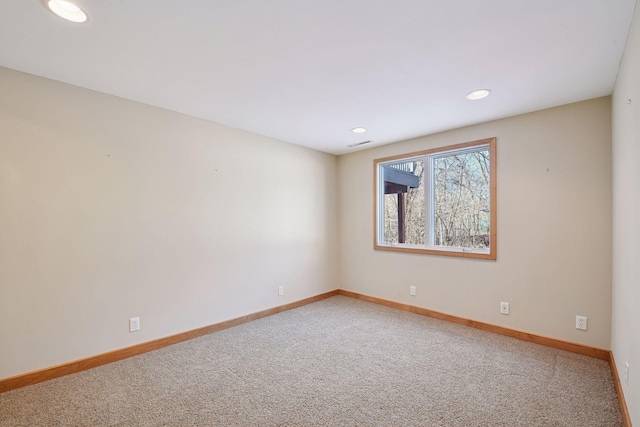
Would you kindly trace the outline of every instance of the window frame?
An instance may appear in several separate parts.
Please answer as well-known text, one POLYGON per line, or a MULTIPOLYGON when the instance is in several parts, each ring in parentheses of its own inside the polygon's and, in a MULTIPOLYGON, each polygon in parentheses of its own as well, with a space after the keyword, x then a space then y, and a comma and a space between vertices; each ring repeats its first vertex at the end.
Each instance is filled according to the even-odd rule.
POLYGON ((438 147, 421 151, 402 154, 383 158, 375 159, 373 163, 374 193, 374 230, 373 237, 375 250, 426 254, 456 257, 497 260, 497 172, 496 137, 492 137, 443 147, 438 147), (456 248, 433 246, 429 246, 427 240, 432 241, 433 237, 432 211, 433 207, 426 207, 432 203, 425 200, 425 231, 429 231, 430 236, 423 245, 406 244, 386 245, 381 240, 384 233, 381 226, 384 222, 381 199, 382 186, 385 186, 382 181, 381 166, 387 163, 400 160, 408 160, 418 158, 423 158, 425 163, 425 174, 424 183, 427 193, 429 199, 433 199, 433 193, 431 180, 432 170, 432 156, 449 152, 464 151, 482 146, 487 146, 489 153, 489 187, 490 195, 489 246, 488 250, 476 250, 469 248, 456 248))

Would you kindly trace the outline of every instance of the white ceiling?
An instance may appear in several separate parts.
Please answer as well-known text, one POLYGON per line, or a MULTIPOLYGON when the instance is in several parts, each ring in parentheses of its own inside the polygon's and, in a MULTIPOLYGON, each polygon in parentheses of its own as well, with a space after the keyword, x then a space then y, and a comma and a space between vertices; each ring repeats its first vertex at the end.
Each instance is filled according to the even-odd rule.
POLYGON ((0 6, 0 66, 14 69, 179 112, 335 154, 356 151, 346 145, 371 139, 370 147, 476 123, 611 94, 636 0, 167 0, 75 0, 91 17, 87 24, 67 23, 47 10, 41 0, 2 0, 0 6), (481 101, 467 101, 464 95, 477 88, 491 88, 492 96, 481 101), (350 131, 355 126, 367 127, 367 133, 357 135, 350 131))

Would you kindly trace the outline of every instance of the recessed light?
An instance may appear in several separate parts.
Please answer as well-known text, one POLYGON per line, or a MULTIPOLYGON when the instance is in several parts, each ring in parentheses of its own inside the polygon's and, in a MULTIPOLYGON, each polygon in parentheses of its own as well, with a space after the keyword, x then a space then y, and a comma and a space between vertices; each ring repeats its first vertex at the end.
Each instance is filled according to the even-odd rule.
POLYGON ((82 23, 87 21, 88 17, 87 13, 83 11, 80 7, 69 1, 61 0, 47 0, 46 4, 50 10, 60 17, 69 21, 77 23, 82 23))
POLYGON ((491 92, 491 90, 487 89, 480 89, 470 92, 466 97, 467 99, 472 100, 478 100, 487 97, 491 92))
POLYGON ((362 127, 356 127, 352 129, 352 132, 357 133, 362 133, 366 132, 366 129, 362 127))

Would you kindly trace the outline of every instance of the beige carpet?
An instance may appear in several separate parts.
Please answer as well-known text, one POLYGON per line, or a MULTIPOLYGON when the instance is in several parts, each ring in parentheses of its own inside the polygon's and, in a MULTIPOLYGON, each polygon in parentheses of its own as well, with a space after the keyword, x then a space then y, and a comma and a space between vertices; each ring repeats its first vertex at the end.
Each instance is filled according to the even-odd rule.
POLYGON ((348 298, 340 296, 106 366, 32 386, 0 394, 0 426, 393 426, 622 426, 612 376, 607 362, 532 344, 348 298))

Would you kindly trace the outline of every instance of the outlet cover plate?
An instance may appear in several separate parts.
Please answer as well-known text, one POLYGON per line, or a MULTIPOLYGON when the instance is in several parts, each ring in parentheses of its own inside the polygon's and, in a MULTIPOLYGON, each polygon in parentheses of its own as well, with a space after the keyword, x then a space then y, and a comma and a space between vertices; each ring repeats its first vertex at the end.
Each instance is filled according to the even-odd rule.
POLYGON ((505 315, 509 315, 510 313, 510 306, 508 302, 501 302, 500 305, 500 313, 505 315))
POLYGON ((576 316, 576 329, 587 331, 587 317, 583 316, 576 316))
POLYGON ((629 385, 629 380, 630 372, 629 363, 627 362, 625 362, 625 371, 624 378, 626 387, 627 386, 629 385))
POLYGON ((141 330, 140 329, 140 319, 139 317, 129 318, 129 332, 133 332, 141 330))
POLYGON ((412 296, 416 296, 416 286, 410 286, 410 295, 412 296))

